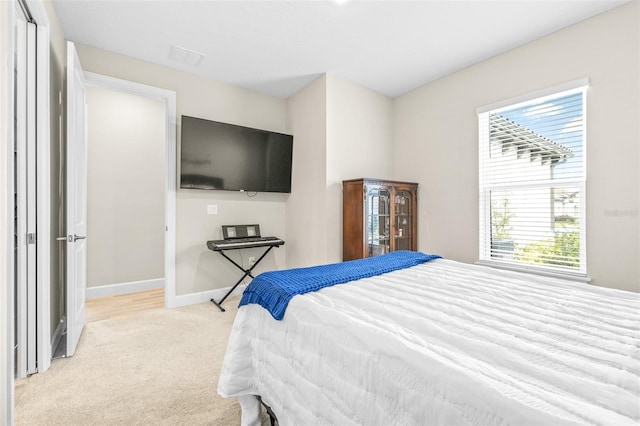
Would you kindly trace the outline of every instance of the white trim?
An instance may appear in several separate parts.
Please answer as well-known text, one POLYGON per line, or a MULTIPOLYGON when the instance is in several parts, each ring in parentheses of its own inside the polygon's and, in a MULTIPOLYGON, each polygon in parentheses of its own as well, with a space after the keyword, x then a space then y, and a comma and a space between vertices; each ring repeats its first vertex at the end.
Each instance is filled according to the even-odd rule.
POLYGON ((0 162, 0 229, 0 366, 0 424, 12 425, 14 418, 14 355, 13 347, 14 335, 14 311, 13 278, 15 273, 14 266, 13 241, 14 228, 13 223, 14 200, 13 188, 14 184, 13 155, 13 144, 8 142, 13 140, 13 101, 10 95, 13 91, 14 45, 14 10, 16 6, 14 0, 0 2, 2 21, 0 27, 0 65, 3 69, 1 74, 0 101, 0 131, 4 142, 1 147, 0 162))
POLYGON ((590 283, 591 279, 586 274, 565 272, 555 272, 551 270, 546 270, 541 267, 530 267, 496 261, 480 260, 474 263, 478 265, 501 269, 537 275, 564 279, 586 283, 590 283))
POLYGON ((177 159, 176 148, 176 92, 129 81, 85 71, 85 80, 87 85, 92 85, 152 98, 164 100, 166 107, 166 121, 165 168, 165 254, 165 308, 176 307, 175 268, 176 214, 176 163, 177 159))
POLYGON ((30 232, 27 211, 29 190, 28 181, 28 157, 27 126, 28 120, 27 107, 30 103, 28 95, 28 76, 26 72, 28 68, 28 47, 26 25, 26 21, 21 12, 14 12, 19 14, 14 22, 15 27, 14 52, 14 65, 16 72, 14 78, 15 107, 14 118, 15 122, 14 137, 16 144, 16 157, 14 181, 16 191, 15 208, 18 213, 18 217, 15 224, 15 233, 17 237, 17 245, 15 249, 15 265, 14 278, 18 283, 14 294, 15 302, 15 321, 17 349, 15 354, 16 378, 23 378, 34 371, 28 371, 28 339, 34 332, 28 328, 31 319, 28 314, 32 313, 35 317, 35 312, 30 312, 29 292, 29 247, 26 242, 26 235, 30 232))
POLYGON ((165 278, 157 278, 159 279, 154 279, 121 283, 112 284, 92 287, 87 287, 86 292, 86 299, 123 294, 127 294, 147 290, 158 288, 163 288, 165 285, 165 278))
MULTIPOLYGON (((231 289, 231 285, 229 287, 217 289, 196 293, 192 293, 184 295, 179 295, 175 297, 175 305, 171 307, 179 307, 197 304, 207 302, 211 302, 211 299, 220 300, 231 289)), ((234 291, 229 297, 240 295, 247 286, 241 283, 234 291)), ((215 305, 211 304, 213 309, 217 309, 215 305)), ((224 304, 229 303, 227 299, 224 304)))
POLYGON ((30 11, 37 25, 37 76, 37 106, 37 162, 38 166, 37 187, 37 266, 37 281, 36 285, 37 301, 37 369, 39 373, 45 372, 50 366, 53 353, 51 351, 51 323, 50 312, 51 302, 50 298, 51 282, 51 216, 50 165, 50 64, 50 24, 43 1, 28 1, 30 11))
POLYGON ((551 87, 524 94, 479 107, 476 109, 476 113, 479 114, 506 107, 513 107, 520 103, 526 102, 536 98, 540 98, 551 95, 555 96, 563 92, 584 87, 589 85, 589 78, 582 78, 551 87))
MULTIPOLYGON (((26 156, 26 197, 27 201, 26 216, 27 233, 37 234, 37 195, 38 191, 37 172, 37 145, 36 145, 39 122, 36 112, 39 101, 36 80, 37 67, 36 63, 37 49, 37 26, 33 23, 26 23, 27 52, 27 110, 26 117, 27 121, 26 156)), ((28 374, 33 374, 37 372, 37 302, 37 235, 36 236, 36 244, 27 244, 26 248, 27 258, 27 273, 26 277, 27 289, 27 316, 28 320, 26 346, 26 365, 28 374)))

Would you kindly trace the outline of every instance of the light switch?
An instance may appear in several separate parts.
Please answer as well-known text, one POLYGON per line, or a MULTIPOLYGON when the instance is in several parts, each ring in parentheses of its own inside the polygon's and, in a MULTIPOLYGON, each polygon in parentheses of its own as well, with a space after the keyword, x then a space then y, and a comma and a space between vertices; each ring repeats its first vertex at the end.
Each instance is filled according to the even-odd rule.
POLYGON ((207 214, 212 215, 217 215, 218 213, 218 206, 216 205, 207 205, 207 214))

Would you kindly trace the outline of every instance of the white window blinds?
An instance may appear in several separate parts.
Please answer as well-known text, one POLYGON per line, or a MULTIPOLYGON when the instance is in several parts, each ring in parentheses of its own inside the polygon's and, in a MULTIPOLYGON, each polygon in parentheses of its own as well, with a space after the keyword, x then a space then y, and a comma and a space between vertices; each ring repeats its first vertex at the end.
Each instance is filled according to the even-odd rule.
POLYGON ((493 109, 486 109, 478 113, 479 122, 480 194, 480 260, 484 262, 504 264, 559 273, 586 276, 585 221, 585 107, 586 85, 573 89, 493 109))

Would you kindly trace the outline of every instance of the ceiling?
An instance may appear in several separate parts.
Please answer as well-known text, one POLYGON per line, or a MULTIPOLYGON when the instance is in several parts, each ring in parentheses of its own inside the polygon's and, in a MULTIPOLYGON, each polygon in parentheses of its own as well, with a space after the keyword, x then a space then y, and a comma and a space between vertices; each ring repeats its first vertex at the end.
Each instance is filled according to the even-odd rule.
POLYGON ((331 73, 393 98, 422 85, 622 4, 627 1, 602 0, 484 1, 480 0, 458 1, 352 1, 343 3, 330 0, 251 1, 91 0, 53 0, 66 39, 261 92, 278 98, 288 98, 321 74, 331 73), (173 45, 205 54, 199 65, 189 65, 169 58, 173 45))

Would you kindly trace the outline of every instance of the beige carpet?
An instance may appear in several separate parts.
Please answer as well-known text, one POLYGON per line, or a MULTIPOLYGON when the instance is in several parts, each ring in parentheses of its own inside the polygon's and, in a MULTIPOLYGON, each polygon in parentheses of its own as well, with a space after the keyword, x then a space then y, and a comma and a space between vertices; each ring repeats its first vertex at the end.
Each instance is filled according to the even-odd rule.
MULTIPOLYGON (((223 313, 210 303, 168 310, 160 309, 127 317, 87 323, 75 355, 69 358, 54 360, 48 371, 20 381, 16 387, 16 425, 240 425, 240 408, 235 400, 222 398, 216 394, 217 382, 238 299, 224 302, 228 312, 223 313)), ((265 416, 262 424, 269 424, 265 416)))

